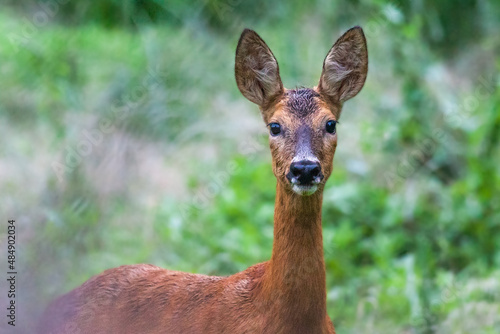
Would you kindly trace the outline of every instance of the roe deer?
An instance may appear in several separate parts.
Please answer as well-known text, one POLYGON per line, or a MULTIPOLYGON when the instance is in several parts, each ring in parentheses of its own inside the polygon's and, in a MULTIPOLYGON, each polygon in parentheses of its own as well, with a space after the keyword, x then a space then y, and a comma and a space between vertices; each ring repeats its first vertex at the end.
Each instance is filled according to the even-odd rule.
POLYGON ((267 44, 252 30, 244 30, 238 43, 235 61, 235 74, 238 88, 245 97, 259 106, 263 118, 268 127, 273 170, 277 180, 274 220, 274 240, 271 259, 228 277, 215 277, 167 270, 148 264, 123 266, 105 271, 53 302, 42 317, 40 331, 53 334, 70 333, 92 334, 103 333, 212 333, 216 334, 261 333, 335 333, 333 325, 327 314, 326 301, 326 288, 321 219, 322 196, 325 183, 331 174, 337 142, 336 125, 344 102, 353 97, 362 89, 366 78, 368 65, 366 41, 361 27, 353 27, 337 40, 325 58, 319 83, 315 88, 285 89, 280 78, 278 64, 267 44))

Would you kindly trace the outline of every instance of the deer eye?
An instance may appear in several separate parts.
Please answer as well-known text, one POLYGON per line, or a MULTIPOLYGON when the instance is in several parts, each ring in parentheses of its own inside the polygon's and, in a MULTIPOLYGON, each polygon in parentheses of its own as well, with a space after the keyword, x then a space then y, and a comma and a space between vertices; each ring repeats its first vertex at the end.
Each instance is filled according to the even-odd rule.
POLYGON ((270 128, 270 133, 272 136, 276 136, 277 135, 281 132, 281 128, 279 124, 277 123, 271 123, 269 124, 270 128))
POLYGON ((326 131, 331 134, 334 134, 336 131, 336 121, 332 120, 331 120, 326 123, 326 131))

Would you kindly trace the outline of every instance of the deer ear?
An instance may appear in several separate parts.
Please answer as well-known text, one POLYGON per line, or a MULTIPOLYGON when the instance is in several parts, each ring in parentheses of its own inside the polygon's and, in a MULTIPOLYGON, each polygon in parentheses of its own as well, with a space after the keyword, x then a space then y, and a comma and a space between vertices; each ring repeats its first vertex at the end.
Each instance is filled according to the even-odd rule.
POLYGON ((246 28, 242 33, 237 46, 235 62, 235 75, 237 84, 240 91, 247 99, 263 108, 276 97, 283 93, 284 89, 279 74, 279 69, 277 61, 269 48, 256 32, 246 28))
POLYGON ((358 94, 364 84, 367 75, 368 65, 368 57, 366 41, 363 31, 360 27, 354 27, 349 30, 340 37, 332 47, 326 57, 323 64, 323 69, 318 87, 320 93, 327 97, 332 103, 342 103, 358 94))

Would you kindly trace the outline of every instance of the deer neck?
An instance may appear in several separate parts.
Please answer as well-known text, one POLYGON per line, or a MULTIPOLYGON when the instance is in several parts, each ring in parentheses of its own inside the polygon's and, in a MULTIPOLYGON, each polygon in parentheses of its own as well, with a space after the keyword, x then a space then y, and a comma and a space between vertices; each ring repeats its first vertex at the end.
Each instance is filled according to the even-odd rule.
POLYGON ((273 311, 283 311, 282 318, 286 318, 290 314, 295 327, 308 326, 310 330, 311 323, 321 325, 326 315, 326 289, 321 218, 322 196, 322 187, 310 196, 300 196, 287 189, 278 182, 274 218, 274 238, 272 256, 263 279, 264 296, 269 296, 273 311))

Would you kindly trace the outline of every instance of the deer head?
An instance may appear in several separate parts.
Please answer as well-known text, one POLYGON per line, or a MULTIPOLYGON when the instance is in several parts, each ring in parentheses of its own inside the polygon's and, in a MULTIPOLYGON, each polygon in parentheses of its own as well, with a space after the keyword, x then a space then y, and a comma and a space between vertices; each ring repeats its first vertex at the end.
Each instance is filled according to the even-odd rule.
POLYGON ((299 195, 310 195, 323 186, 331 173, 333 165, 333 158, 337 143, 336 125, 344 102, 353 97, 362 89, 367 75, 368 61, 366 41, 361 27, 354 27, 339 38, 329 51, 323 63, 323 68, 318 85, 314 88, 284 89, 279 73, 279 66, 272 52, 258 34, 246 28, 240 38, 236 52, 235 73, 238 88, 245 97, 259 106, 263 118, 269 129, 269 138, 273 164, 273 171, 277 179, 283 186, 299 195))

